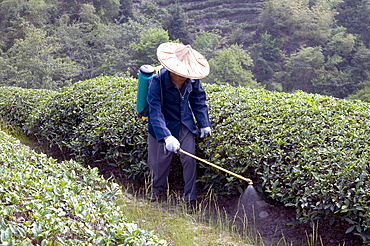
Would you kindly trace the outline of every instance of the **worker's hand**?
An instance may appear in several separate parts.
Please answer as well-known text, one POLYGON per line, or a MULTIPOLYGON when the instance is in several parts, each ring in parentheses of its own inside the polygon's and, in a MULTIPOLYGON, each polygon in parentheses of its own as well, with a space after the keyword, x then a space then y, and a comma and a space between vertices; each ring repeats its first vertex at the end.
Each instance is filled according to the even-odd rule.
POLYGON ((206 128, 201 128, 200 131, 200 138, 204 138, 205 136, 209 134, 210 136, 211 132, 211 128, 209 127, 204 127, 206 128))
POLYGON ((169 137, 165 138, 166 149, 173 152, 177 153, 177 152, 180 148, 180 144, 178 140, 173 136, 167 136, 169 137))

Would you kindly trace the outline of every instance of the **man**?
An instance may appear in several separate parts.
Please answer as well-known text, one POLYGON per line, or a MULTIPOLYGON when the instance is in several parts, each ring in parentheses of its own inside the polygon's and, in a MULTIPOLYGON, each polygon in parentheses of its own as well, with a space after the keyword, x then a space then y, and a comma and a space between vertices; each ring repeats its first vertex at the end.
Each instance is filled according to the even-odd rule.
MULTIPOLYGON (((148 199, 153 201, 166 191, 171 161, 174 153, 177 153, 180 148, 192 154, 195 154, 195 138, 198 134, 202 139, 211 132, 208 110, 206 103, 206 94, 200 84, 200 79, 206 77, 209 73, 209 65, 206 59, 189 45, 184 45, 176 43, 162 43, 157 50, 157 57, 163 67, 158 73, 152 77, 149 83, 147 101, 149 106, 148 127, 149 132, 148 141, 148 164, 151 174, 151 189, 148 195, 148 199)), ((196 188, 197 168, 196 159, 180 153, 180 159, 183 167, 184 189, 184 201, 194 206, 196 199, 196 188)))

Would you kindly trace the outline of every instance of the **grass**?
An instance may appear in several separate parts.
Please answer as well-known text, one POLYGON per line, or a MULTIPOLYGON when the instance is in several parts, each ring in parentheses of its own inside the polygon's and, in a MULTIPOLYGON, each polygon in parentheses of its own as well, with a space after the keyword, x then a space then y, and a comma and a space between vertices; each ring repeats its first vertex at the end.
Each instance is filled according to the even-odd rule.
POLYGON ((0 120, 0 129, 9 135, 10 135, 18 139, 20 142, 21 143, 30 147, 36 151, 39 152, 46 152, 46 149, 41 147, 42 146, 38 145, 36 139, 34 139, 30 136, 27 136, 22 129, 13 126, 7 122, 6 122, 1 119, 0 120))
MULTIPOLYGON (((178 194, 167 192, 166 198, 155 202, 151 202, 144 198, 147 195, 138 193, 143 193, 131 187, 123 187, 124 190, 121 204, 125 204, 123 212, 127 218, 138 224, 140 228, 149 231, 154 231, 154 234, 170 243, 170 245, 179 246, 207 245, 210 246, 223 245, 266 246, 259 234, 253 227, 249 226, 247 218, 234 217, 230 218, 227 212, 218 209, 217 203, 213 198, 212 194, 206 194, 207 199, 202 199, 194 213, 188 213, 178 194)), ((318 233, 318 225, 313 227, 311 232, 306 232, 306 240, 302 239, 301 245, 310 246, 324 246, 322 239, 318 233)), ((281 246, 294 246, 283 237, 275 244, 281 246)))
POLYGON ((126 187, 125 195, 122 199, 122 203, 127 204, 123 209, 123 213, 130 219, 140 226, 139 227, 145 230, 154 230, 154 233, 161 238, 166 240, 172 245, 184 246, 191 245, 263 245, 254 240, 249 233, 247 226, 247 222, 243 223, 242 229, 237 225, 236 218, 228 218, 227 213, 218 209, 217 206, 213 206, 214 202, 211 195, 203 202, 198 203, 196 211, 192 213, 188 213, 177 194, 167 194, 167 199, 154 202, 147 201, 142 195, 132 193, 131 189, 126 187))

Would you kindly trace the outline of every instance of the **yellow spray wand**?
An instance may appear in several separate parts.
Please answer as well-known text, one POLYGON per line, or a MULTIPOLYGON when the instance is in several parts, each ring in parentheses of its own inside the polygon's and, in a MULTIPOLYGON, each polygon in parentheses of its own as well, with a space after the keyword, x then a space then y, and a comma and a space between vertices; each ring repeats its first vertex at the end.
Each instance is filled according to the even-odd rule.
POLYGON ((225 169, 221 167, 211 163, 207 161, 189 153, 181 149, 178 150, 178 151, 193 158, 203 162, 209 165, 227 173, 232 175, 247 182, 248 182, 249 186, 250 185, 254 184, 252 180, 241 176, 225 169))

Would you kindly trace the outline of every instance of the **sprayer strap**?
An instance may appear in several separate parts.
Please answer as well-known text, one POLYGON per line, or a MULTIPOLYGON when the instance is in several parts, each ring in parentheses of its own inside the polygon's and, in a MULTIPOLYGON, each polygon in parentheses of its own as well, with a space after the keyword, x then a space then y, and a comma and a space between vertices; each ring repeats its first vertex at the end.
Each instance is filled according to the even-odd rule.
POLYGON ((160 73, 161 69, 159 69, 158 74, 160 86, 161 98, 161 107, 163 113, 163 93, 162 86, 161 71, 160 73))

